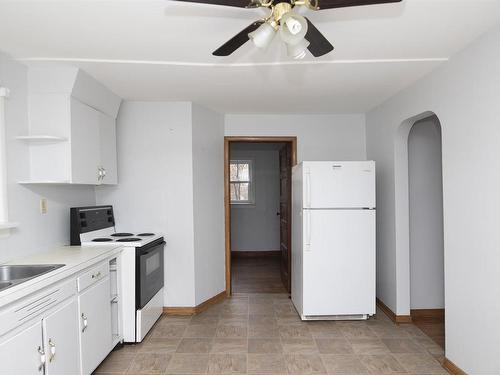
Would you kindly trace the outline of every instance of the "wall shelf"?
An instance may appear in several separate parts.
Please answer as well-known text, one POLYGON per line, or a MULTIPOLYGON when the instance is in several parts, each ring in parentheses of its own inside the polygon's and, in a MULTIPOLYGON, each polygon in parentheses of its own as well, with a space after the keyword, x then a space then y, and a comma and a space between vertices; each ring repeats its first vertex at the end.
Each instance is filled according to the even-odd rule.
POLYGON ((68 138, 64 137, 55 136, 47 135, 29 135, 25 136, 19 136, 15 137, 15 139, 26 142, 35 143, 56 143, 68 141, 68 138))

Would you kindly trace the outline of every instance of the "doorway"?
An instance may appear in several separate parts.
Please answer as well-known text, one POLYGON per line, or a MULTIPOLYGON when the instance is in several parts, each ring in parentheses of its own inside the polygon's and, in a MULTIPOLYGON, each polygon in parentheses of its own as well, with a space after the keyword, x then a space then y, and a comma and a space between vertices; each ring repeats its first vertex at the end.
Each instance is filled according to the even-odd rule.
POLYGON ((408 137, 408 176, 409 210, 410 274, 410 304, 412 321, 437 343, 444 348, 445 341, 444 322, 444 246, 443 211, 442 154, 441 126, 436 114, 416 121, 411 128, 408 137))
POLYGON ((225 137, 225 200, 226 286, 227 294, 236 293, 289 293, 291 284, 291 167, 296 164, 296 137, 225 137))

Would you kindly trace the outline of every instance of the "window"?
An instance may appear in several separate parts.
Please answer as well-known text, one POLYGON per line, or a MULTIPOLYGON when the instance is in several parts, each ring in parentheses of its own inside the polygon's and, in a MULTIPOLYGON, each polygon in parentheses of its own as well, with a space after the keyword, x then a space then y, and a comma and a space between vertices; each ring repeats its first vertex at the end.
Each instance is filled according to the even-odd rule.
POLYGON ((254 192, 253 169, 253 160, 232 160, 230 163, 230 188, 231 204, 254 204, 254 192))

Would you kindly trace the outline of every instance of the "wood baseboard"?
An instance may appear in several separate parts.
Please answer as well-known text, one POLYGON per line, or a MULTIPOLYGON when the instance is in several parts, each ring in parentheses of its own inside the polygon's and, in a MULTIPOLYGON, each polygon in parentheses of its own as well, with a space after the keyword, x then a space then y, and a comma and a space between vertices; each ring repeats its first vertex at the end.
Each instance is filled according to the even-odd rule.
POLYGON ((415 309, 410 311, 411 318, 415 322, 433 322, 440 323, 444 322, 445 318, 445 309, 415 309))
POLYGON ((232 251, 231 253, 231 257, 234 258, 248 258, 267 257, 280 257, 282 253, 278 250, 273 250, 271 251, 232 251))
POLYGON ((452 362, 449 359, 445 358, 442 366, 452 374, 455 375, 468 375, 468 374, 457 366, 452 362))
POLYGON ((394 323, 399 324, 405 324, 412 323, 412 319, 411 315, 397 315, 387 306, 379 299, 377 297, 376 301, 377 305, 394 323))
POLYGON ((164 314, 168 315, 183 316, 189 316, 198 314, 206 310, 210 307, 220 302, 226 298, 226 291, 224 291, 196 306, 192 307, 164 307, 163 310, 164 314))

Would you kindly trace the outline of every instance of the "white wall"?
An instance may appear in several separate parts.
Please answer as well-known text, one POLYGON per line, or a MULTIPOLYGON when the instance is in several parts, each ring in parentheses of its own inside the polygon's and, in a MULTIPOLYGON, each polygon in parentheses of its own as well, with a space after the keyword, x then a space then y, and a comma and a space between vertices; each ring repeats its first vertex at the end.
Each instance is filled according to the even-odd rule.
POLYGON ((195 306, 194 249, 193 194, 192 119, 191 103, 141 102, 123 102, 117 120, 117 143, 119 184, 115 187, 96 187, 97 204, 113 204, 115 211, 117 229, 137 232, 148 231, 164 233, 167 244, 165 250, 165 306, 195 306))
POLYGON ((446 357, 469 374, 488 375, 500 373, 500 358, 498 354, 498 338, 500 334, 500 321, 498 315, 500 308, 499 290, 500 282, 498 240, 498 225, 500 170, 497 163, 500 158, 500 125, 498 127, 500 94, 500 26, 491 31, 439 69, 367 114, 367 157, 375 160, 378 166, 377 189, 378 225, 377 230, 378 244, 377 295, 397 314, 409 313, 409 286, 405 285, 404 264, 409 264, 408 258, 400 250, 405 247, 396 246, 401 237, 396 228, 396 189, 399 183, 395 178, 395 139, 403 121, 430 110, 437 115, 442 126, 445 271, 446 331, 446 357))
POLYGON ((26 180, 29 173, 29 155, 25 144, 13 138, 19 135, 25 135, 29 133, 27 98, 27 68, 23 65, 10 59, 7 55, 0 53, 0 85, 10 89, 10 98, 6 100, 6 139, 7 151, 9 220, 20 223, 19 228, 13 230, 12 235, 6 238, 0 239, 0 263, 12 259, 29 255, 38 252, 46 251, 58 246, 69 244, 69 207, 95 204, 94 187, 60 186, 23 186, 16 183, 20 180, 26 180), (48 198, 48 213, 44 215, 40 214, 39 207, 41 197, 48 198))
MULTIPOLYGON (((280 190, 279 150, 258 150, 247 148, 241 149, 241 144, 236 143, 231 145, 230 159, 253 160, 255 197, 255 204, 249 205, 231 205, 231 251, 280 251, 280 218, 275 214, 279 212, 280 190)), ((254 147, 259 146, 255 143, 254 147)))
POLYGON ((195 265, 195 288, 196 304, 200 304, 225 290, 225 253, 224 210, 224 119, 222 115, 197 105, 193 103, 192 112, 192 141, 193 163, 194 231, 195 265))
POLYGON ((365 116, 361 114, 333 115, 234 115, 228 114, 225 119, 225 135, 230 136, 298 136, 297 154, 298 161, 306 160, 310 161, 333 160, 366 160, 365 135, 365 116))
POLYGON ((117 121, 117 136, 119 184, 114 187, 96 187, 97 204, 112 204, 115 209, 117 229, 135 232, 142 231, 151 231, 164 234, 167 244, 165 250, 165 305, 171 307, 192 307, 225 290, 223 186, 223 116, 188 102, 171 103, 161 102, 123 102, 117 121))
POLYGON ((410 295, 411 309, 431 309, 444 308, 444 260, 442 170, 441 129, 437 116, 417 121, 411 129, 408 139, 409 185, 410 265, 410 295))

